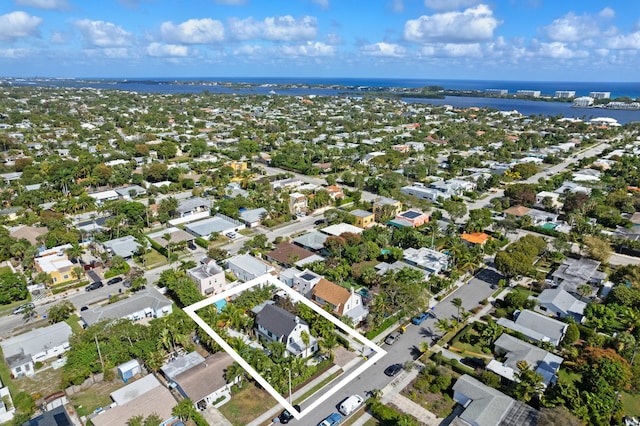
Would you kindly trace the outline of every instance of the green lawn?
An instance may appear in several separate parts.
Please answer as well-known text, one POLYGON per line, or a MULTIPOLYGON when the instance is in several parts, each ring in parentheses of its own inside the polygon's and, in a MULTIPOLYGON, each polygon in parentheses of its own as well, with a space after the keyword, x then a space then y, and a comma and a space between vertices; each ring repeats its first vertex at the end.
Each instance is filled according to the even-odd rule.
POLYGON ((79 316, 74 314, 64 321, 71 327, 73 333, 76 334, 80 333, 83 329, 81 325, 79 323, 80 318, 79 316))
POLYGON ((622 402, 625 415, 633 417, 640 417, 640 394, 631 394, 624 392, 621 393, 622 398, 622 402))
POLYGON ((95 384, 86 390, 72 396, 70 398, 79 416, 87 415, 93 412, 98 408, 108 406, 113 402, 110 397, 110 393, 125 385, 120 382, 103 382, 98 384, 95 384))
POLYGON ((161 265, 165 263, 166 263, 166 257, 159 253, 159 252, 155 250, 151 250, 144 256, 145 258, 145 262, 148 269, 154 266, 161 265))
POLYGON ((243 426, 255 419, 264 412, 277 404, 276 402, 265 390, 259 389, 251 382, 245 382, 243 389, 237 392, 233 393, 230 401, 219 408, 220 412, 235 426, 243 426))
POLYGON ((558 381, 564 383, 570 384, 574 384, 579 381, 580 381, 581 377, 582 376, 578 373, 564 368, 561 368, 558 372, 558 381))

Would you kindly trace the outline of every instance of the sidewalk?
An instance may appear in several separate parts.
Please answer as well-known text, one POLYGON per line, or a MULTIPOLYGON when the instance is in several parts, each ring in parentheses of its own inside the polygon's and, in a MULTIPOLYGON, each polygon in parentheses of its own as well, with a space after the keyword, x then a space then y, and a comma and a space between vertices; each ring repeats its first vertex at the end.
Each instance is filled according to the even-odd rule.
MULTIPOLYGON (((352 367, 354 365, 361 361, 361 357, 356 357, 342 368, 339 365, 335 365, 321 375, 293 393, 292 396, 292 402, 294 403, 306 393, 312 389, 318 384, 333 374, 340 371, 349 371, 352 367)), ((248 424, 248 426, 259 426, 267 422, 270 422, 273 418, 277 417, 283 408, 278 404, 276 405, 248 424)))

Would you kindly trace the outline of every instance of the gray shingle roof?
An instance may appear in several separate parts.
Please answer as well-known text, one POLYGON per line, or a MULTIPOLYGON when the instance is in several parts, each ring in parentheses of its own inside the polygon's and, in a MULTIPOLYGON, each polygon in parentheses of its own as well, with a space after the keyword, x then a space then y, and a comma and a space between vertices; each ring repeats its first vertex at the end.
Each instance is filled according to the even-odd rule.
POLYGON ((552 345, 557 346, 564 336, 567 326, 567 324, 529 310, 523 310, 517 317, 515 321, 511 321, 501 317, 497 322, 500 325, 521 333, 533 340, 538 341, 549 341, 552 345))
POLYGON ((456 382, 453 387, 454 391, 463 395, 472 401, 466 407, 464 412, 458 417, 472 425, 485 426, 498 426, 514 402, 514 400, 495 389, 487 386, 468 375, 462 375, 456 382))
POLYGON ((103 320, 124 318, 149 308, 156 312, 164 307, 172 305, 172 302, 153 287, 139 292, 128 298, 115 303, 90 309, 82 312, 81 318, 87 325, 91 325, 103 320))
POLYGON ((298 323, 305 323, 301 319, 285 310, 274 305, 267 305, 256 315, 256 324, 271 332, 279 338, 284 336, 287 337, 293 330, 298 323))

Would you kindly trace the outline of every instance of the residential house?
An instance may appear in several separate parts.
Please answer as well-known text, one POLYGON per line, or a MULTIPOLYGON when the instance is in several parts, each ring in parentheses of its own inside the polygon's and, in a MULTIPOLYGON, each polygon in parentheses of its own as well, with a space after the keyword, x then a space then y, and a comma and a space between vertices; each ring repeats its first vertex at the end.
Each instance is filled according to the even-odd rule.
POLYGON ((418 227, 423 225, 429 221, 429 217, 427 214, 415 209, 411 209, 396 215, 395 219, 388 222, 388 224, 399 228, 402 227, 418 227))
POLYGON ((583 169, 573 173, 572 178, 573 182, 596 182, 600 181, 601 174, 602 174, 599 170, 591 169, 583 169))
POLYGON ((471 233, 463 233, 460 238, 467 244, 472 247, 477 246, 481 247, 485 245, 490 238, 486 233, 482 232, 475 232, 471 233))
POLYGON ((591 192, 591 188, 580 185, 574 182, 565 181, 560 187, 552 192, 559 194, 565 194, 569 192, 572 193, 583 193, 589 195, 591 192))
POLYGON ((126 200, 130 200, 139 196, 146 195, 147 192, 146 189, 138 185, 131 185, 126 187, 116 188, 115 191, 120 197, 126 200))
POLYGON ((175 383, 178 391, 183 397, 191 399, 197 409, 201 410, 205 409, 214 402, 224 397, 230 397, 231 391, 231 387, 241 379, 239 377, 234 381, 227 383, 225 376, 225 372, 234 362, 233 358, 224 351, 220 351, 204 359, 204 361, 188 369, 173 377, 173 383, 175 383))
POLYGON ((323 278, 322 276, 313 272, 306 268, 305 270, 296 274, 292 278, 292 282, 291 287, 299 293, 306 297, 306 298, 311 299, 313 289, 318 282, 323 278))
POLYGON ((136 321, 148 318, 159 318, 168 315, 172 312, 172 301, 167 298, 152 286, 137 292, 129 297, 110 304, 89 309, 81 312, 81 319, 86 327, 90 326, 102 320, 115 319, 128 319, 132 321, 136 321))
POLYGON ((374 202, 372 207, 375 218, 376 221, 380 221, 383 215, 389 217, 394 217, 401 212, 402 206, 401 202, 390 198, 384 197, 379 197, 374 202))
POLYGON ((245 224, 240 221, 234 219, 221 214, 217 214, 213 217, 212 217, 191 223, 185 225, 185 230, 197 237, 201 237, 208 240, 212 234, 224 234, 230 232, 237 232, 246 228, 245 224))
POLYGON ((49 230, 45 227, 40 227, 25 225, 10 229, 10 236, 18 240, 24 238, 30 243, 35 246, 38 245, 38 237, 45 235, 49 230))
POLYGON ((178 206, 176 209, 176 214, 181 218, 187 217, 198 213, 207 212, 211 209, 211 201, 207 199, 200 197, 194 197, 180 201, 178 206))
POLYGON ((291 214, 299 214, 304 212, 306 213, 308 209, 308 201, 306 195, 298 192, 294 192, 289 195, 289 210, 291 214))
POLYGON ((415 183, 412 185, 406 186, 401 188, 400 191, 405 194, 413 196, 417 198, 427 200, 431 202, 438 202, 439 198, 447 199, 454 195, 452 192, 443 192, 435 188, 428 187, 430 188, 425 187, 423 183, 415 183))
POLYGON ((376 274, 382 276, 388 271, 397 271, 401 270, 405 268, 410 268, 418 271, 422 273, 426 281, 431 274, 423 269, 417 267, 401 261, 396 261, 390 264, 386 262, 382 262, 376 265, 375 264, 376 274))
MULTIPOLYGON (((323 258, 314 253, 299 246, 288 242, 283 242, 274 246, 275 249, 265 254, 265 258, 269 261, 278 263, 285 266, 297 265, 302 261, 312 258, 311 261, 320 260, 323 258)), ((301 262, 303 264, 309 262, 301 262)))
POLYGON ((103 191, 87 194, 94 199, 97 205, 101 205, 108 201, 114 201, 119 199, 120 195, 114 190, 106 190, 108 191, 103 191))
POLYGON ((74 423, 71 418, 64 405, 61 405, 49 410, 48 410, 24 423, 23 425, 32 426, 64 426, 73 425, 74 423))
POLYGON ((276 180, 270 183, 272 190, 281 189, 289 189, 296 188, 300 186, 305 183, 301 179, 295 178, 285 178, 287 179, 276 180))
POLYGON ((539 294, 535 299, 538 303, 536 309, 547 315, 552 315, 559 318, 572 318, 578 323, 584 322, 584 310, 588 304, 576 298, 568 292, 559 288, 554 289, 546 289, 539 294))
POLYGON ((71 273, 74 265, 63 251, 59 251, 34 258, 34 267, 37 272, 45 272, 51 279, 53 284, 58 284, 70 281, 76 278, 71 273))
POLYGON ((360 227, 358 228, 366 229, 372 226, 375 222, 375 218, 373 213, 360 209, 356 209, 349 212, 353 216, 355 217, 355 226, 360 227))
POLYGON ((320 252, 324 251, 324 243, 329 236, 326 234, 315 230, 297 237, 292 240, 295 244, 314 252, 320 252))
POLYGON ((71 326, 64 322, 60 322, 47 327, 34 329, 26 333, 16 336, 8 338, 0 342, 5 360, 9 367, 14 377, 30 376, 35 374, 34 365, 37 362, 41 362, 56 357, 69 349, 69 338, 72 334, 71 326))
POLYGON ((316 338, 311 335, 308 324, 296 316, 285 310, 274 305, 267 305, 256 315, 255 324, 256 334, 268 342, 277 341, 285 344, 287 353, 299 357, 306 358, 314 354, 318 349, 318 343, 316 338), (309 341, 305 343, 304 334, 309 341))
POLYGON ((370 152, 372 153, 365 154, 361 160, 360 161, 361 164, 365 165, 369 165, 372 159, 376 158, 377 157, 387 155, 383 152, 370 152))
POLYGON ((312 290, 311 300, 322 307, 329 307, 332 313, 340 318, 345 317, 350 317, 355 326, 365 320, 368 314, 368 310, 363 303, 362 296, 358 293, 354 292, 353 288, 349 290, 332 282, 322 278, 315 285, 312 290))
POLYGON ((332 236, 339 236, 345 233, 350 233, 361 234, 363 231, 363 229, 353 225, 342 223, 336 224, 325 227, 320 230, 320 232, 332 236))
POLYGON ((206 258, 203 263, 186 271, 187 275, 195 282, 201 294, 205 296, 208 296, 222 292, 225 288, 226 282, 224 270, 217 265, 214 259, 206 258))
POLYGON ((266 209, 261 207, 261 208, 252 209, 246 210, 240 212, 240 220, 245 223, 248 228, 252 228, 260 225, 263 219, 267 217, 268 213, 266 209))
POLYGON ((520 218, 526 215, 526 214, 532 209, 521 205, 516 205, 518 206, 513 206, 504 210, 502 214, 505 219, 508 215, 512 215, 518 218, 520 218))
POLYGON ((537 226, 541 226, 547 223, 553 223, 557 222, 558 218, 558 214, 548 212, 536 209, 525 207, 521 205, 516 206, 503 210, 503 216, 506 217, 509 215, 513 215, 519 218, 526 216, 530 217, 532 225, 537 226))
POLYGON ((557 209, 561 208, 562 204, 559 200, 560 194, 555 192, 543 191, 536 194, 536 205, 541 206, 545 206, 545 199, 550 200, 549 202, 551 207, 557 209))
POLYGON ((139 250, 141 246, 136 240, 134 236, 128 235, 123 237, 122 237, 108 241, 102 243, 103 249, 112 256, 120 256, 126 260, 131 259, 139 250))
POLYGON ((449 255, 424 247, 418 248, 420 249, 409 248, 404 251, 403 258, 406 263, 422 269, 432 274, 438 274, 445 270, 447 270, 449 266, 449 255))
POLYGON ((153 241, 161 247, 166 248, 170 244, 176 244, 185 242, 190 243, 194 241, 196 237, 192 234, 181 229, 176 227, 170 227, 163 230, 156 232, 148 234, 146 237, 153 241))
MULTIPOLYGON (((576 259, 570 258, 566 258, 558 268, 552 274, 553 283, 563 290, 576 295, 581 295, 578 291, 578 287, 584 284, 588 284, 592 286, 597 285, 602 285, 606 278, 606 274, 597 270, 601 262, 592 259, 584 258, 576 259)), ((591 294, 595 293, 595 288, 591 294)))
POLYGON ((226 268, 240 281, 246 282, 265 274, 271 273, 275 273, 275 268, 270 264, 262 260, 247 254, 238 255, 227 260, 226 268))
POLYGON ((521 361, 525 361, 531 369, 542 376, 545 387, 555 383, 558 380, 556 375, 564 359, 545 350, 505 333, 503 333, 494 343, 494 352, 505 361, 500 362, 494 359, 490 361, 486 368, 501 376, 512 382, 517 381, 517 375, 520 370, 517 364, 521 361))
POLYGON ((345 195, 340 187, 335 185, 330 185, 323 188, 320 188, 320 190, 326 190, 329 194, 330 198, 333 200, 339 200, 345 197, 345 195))
POLYGON ((0 382, 0 422, 3 423, 10 422, 13 418, 16 410, 11 396, 9 388, 0 382))
POLYGON ((173 417, 172 410, 177 403, 169 388, 164 386, 152 373, 140 378, 109 394, 114 402, 109 409, 100 411, 98 415, 91 418, 91 421, 94 426, 101 426, 122 425, 127 424, 129 419, 138 415, 146 417, 156 413, 162 420, 167 420, 173 417))
POLYGON ((558 346, 566 333, 567 324, 551 318, 529 310, 522 310, 516 317, 514 321, 503 318, 498 319, 497 323, 502 326, 523 334, 525 336, 535 341, 548 342, 554 346, 558 346))
POLYGON ((539 412, 532 408, 486 385, 469 375, 465 374, 458 379, 453 387, 454 394, 453 399, 465 409, 450 423, 455 426, 534 426, 538 425, 539 412))

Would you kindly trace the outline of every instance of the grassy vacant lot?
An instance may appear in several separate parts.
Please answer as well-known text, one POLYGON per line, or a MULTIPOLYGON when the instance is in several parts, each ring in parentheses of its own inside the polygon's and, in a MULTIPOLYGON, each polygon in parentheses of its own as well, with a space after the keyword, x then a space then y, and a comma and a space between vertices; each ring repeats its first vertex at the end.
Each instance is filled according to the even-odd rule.
POLYGON ((79 416, 87 415, 93 412, 98 408, 108 406, 113 402, 109 395, 110 393, 125 385, 121 382, 103 382, 95 384, 86 390, 70 397, 70 399, 74 406, 79 416))
POLYGON ((628 416, 635 417, 640 417, 640 394, 631 394, 624 392, 621 393, 624 410, 624 414, 628 416))
POLYGON ((278 404, 265 390, 257 388, 253 382, 245 382, 244 387, 239 391, 233 393, 230 401, 220 407, 220 411, 234 426, 242 426, 247 424, 259 416, 268 409, 278 404))
POLYGON ((38 370, 36 374, 30 377, 24 377, 16 380, 15 385, 19 390, 27 393, 36 399, 39 397, 45 397, 61 390, 61 379, 60 370, 55 370, 52 368, 47 368, 49 369, 38 370))

